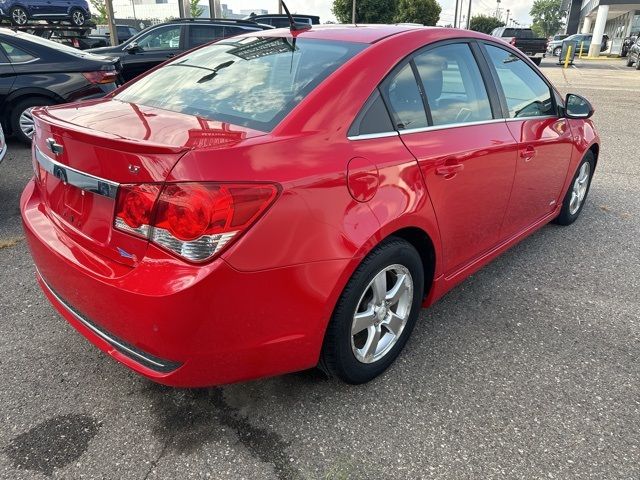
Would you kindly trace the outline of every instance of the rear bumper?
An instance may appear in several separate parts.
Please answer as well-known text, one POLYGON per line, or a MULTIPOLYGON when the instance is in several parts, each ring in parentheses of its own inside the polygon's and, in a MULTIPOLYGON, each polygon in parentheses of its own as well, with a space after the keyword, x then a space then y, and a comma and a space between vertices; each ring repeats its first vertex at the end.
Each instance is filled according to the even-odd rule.
POLYGON ((337 296, 336 281, 347 267, 348 260, 333 260, 253 272, 239 272, 221 259, 202 266, 189 265, 150 245, 146 257, 134 268, 127 267, 85 250, 70 239, 51 222, 40 200, 38 189, 32 180, 26 187, 20 200, 25 233, 38 273, 40 284, 49 300, 69 323, 100 349, 135 371, 157 382, 173 386, 192 387, 224 384, 310 368, 317 364, 325 329, 337 296))

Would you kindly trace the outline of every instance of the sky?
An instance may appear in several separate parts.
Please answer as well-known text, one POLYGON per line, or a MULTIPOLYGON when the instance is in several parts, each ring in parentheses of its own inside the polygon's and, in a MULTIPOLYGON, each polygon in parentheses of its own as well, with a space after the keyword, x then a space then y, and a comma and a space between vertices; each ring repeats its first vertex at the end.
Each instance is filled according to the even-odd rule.
MULTIPOLYGON (((335 19, 331 11, 332 0, 285 0, 292 13, 319 14, 322 22, 335 19)), ((532 0, 502 0, 500 4, 504 21, 506 9, 510 9, 510 17, 522 24, 527 26, 532 22, 528 13, 531 7, 532 0)), ((267 9, 271 13, 277 12, 278 0, 220 0, 236 12, 242 9, 267 9)), ((485 14, 494 13, 497 5, 495 0, 472 0, 472 17, 476 12, 485 14)), ((440 24, 453 23, 455 4, 455 0, 438 0, 442 8, 440 24)), ((462 10, 465 16, 468 8, 468 0, 462 0, 463 5, 462 10)))

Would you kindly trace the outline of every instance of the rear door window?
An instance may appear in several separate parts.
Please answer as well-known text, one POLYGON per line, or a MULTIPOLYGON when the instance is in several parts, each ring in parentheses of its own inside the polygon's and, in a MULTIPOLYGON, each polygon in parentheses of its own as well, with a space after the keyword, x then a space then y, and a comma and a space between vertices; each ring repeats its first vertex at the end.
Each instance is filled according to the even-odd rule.
POLYGON ((431 49, 415 56, 414 61, 425 91, 432 120, 432 124, 436 126, 441 125, 483 121, 492 119, 493 117, 488 95, 478 66, 469 45, 465 43, 445 45, 431 49))
POLYGON ((216 25, 190 25, 189 28, 189 41, 188 39, 189 48, 192 48, 211 42, 224 36, 224 27, 216 25))
POLYGON ((428 126, 426 113, 420 91, 412 67, 411 63, 407 63, 388 79, 385 83, 384 87, 384 92, 389 102, 395 126, 398 130, 407 129, 422 128, 428 126))
POLYGON ((179 49, 180 45, 181 25, 173 25, 155 29, 138 39, 138 46, 144 51, 164 50, 179 49))
POLYGON ((25 63, 36 59, 36 57, 21 49, 11 44, 4 42, 0 42, 1 46, 8 58, 11 63, 25 63))

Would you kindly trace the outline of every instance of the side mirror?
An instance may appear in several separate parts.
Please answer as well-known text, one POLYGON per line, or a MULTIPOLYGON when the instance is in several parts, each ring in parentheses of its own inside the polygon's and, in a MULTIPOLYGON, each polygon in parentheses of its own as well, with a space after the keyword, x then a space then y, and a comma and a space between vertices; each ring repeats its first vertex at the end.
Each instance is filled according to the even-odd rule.
POLYGON ((594 113, 594 109, 588 100, 583 97, 576 94, 567 94, 565 101, 565 114, 566 118, 575 119, 586 119, 591 117, 594 113))
POLYGON ((132 42, 130 43, 124 47, 124 51, 131 54, 136 53, 136 52, 141 50, 137 42, 132 42))

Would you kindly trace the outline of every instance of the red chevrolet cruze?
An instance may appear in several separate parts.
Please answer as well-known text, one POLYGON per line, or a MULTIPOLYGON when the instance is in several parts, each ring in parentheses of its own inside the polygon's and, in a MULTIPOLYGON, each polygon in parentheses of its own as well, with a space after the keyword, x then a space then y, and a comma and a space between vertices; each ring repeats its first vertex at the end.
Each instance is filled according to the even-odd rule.
POLYGON ((39 282, 50 301, 69 322, 99 348, 142 375, 170 386, 201 386, 229 383, 320 366, 325 371, 353 384, 368 381, 385 370, 403 349, 420 311, 493 258, 550 221, 567 226, 580 215, 598 159, 599 139, 591 120, 592 106, 577 94, 563 98, 524 54, 497 39, 463 30, 380 25, 319 27, 293 32, 283 29, 232 38, 188 52, 102 99, 35 111, 34 175, 21 196, 22 215, 39 282))

